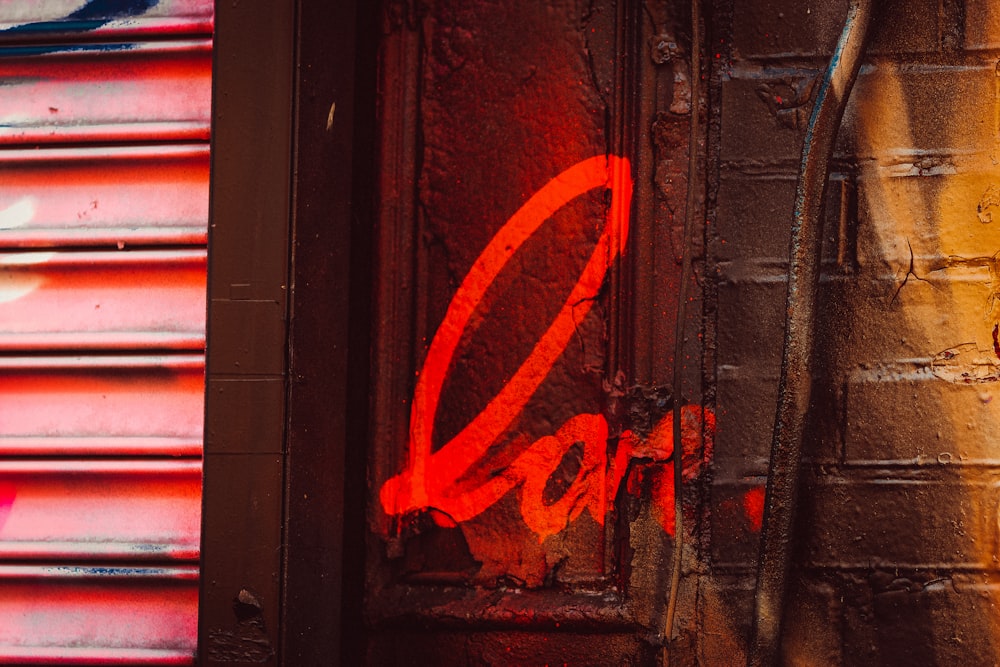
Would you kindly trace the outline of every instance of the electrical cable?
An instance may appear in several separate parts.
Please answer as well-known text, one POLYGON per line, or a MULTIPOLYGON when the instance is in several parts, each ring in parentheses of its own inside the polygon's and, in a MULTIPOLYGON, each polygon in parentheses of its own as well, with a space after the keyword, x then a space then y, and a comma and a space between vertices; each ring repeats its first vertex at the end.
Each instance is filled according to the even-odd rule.
POLYGON ((798 499, 799 471, 802 458, 804 428, 810 399, 811 383, 810 360, 814 346, 816 309, 820 269, 823 213, 831 159, 838 130, 865 51, 875 0, 851 0, 844 28, 818 91, 803 145, 792 226, 786 310, 786 326, 775 421, 772 439, 757 576, 753 631, 747 658, 748 667, 764 667, 778 664, 787 580, 790 567, 792 536, 798 499))
POLYGON ((684 535, 683 528, 683 449, 681 416, 683 375, 684 335, 687 316, 688 286, 692 279, 692 260, 689 246, 694 227, 694 220, 697 206, 698 170, 698 140, 700 133, 700 81, 701 75, 700 52, 701 44, 699 0, 691 0, 690 93, 690 125, 687 194, 682 251, 682 268, 678 292, 678 302, 675 329, 672 398, 672 424, 675 524, 670 586, 664 630, 666 640, 672 640, 683 560, 684 535))

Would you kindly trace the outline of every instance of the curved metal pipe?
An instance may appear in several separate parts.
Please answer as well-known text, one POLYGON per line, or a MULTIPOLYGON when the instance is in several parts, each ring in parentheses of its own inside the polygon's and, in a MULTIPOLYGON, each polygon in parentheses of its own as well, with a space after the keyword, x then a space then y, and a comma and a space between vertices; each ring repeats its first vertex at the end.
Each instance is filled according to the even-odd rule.
POLYGON ((787 579, 791 556, 792 534, 798 500, 799 472, 803 449, 803 433, 810 400, 811 381, 810 362, 814 345, 815 318, 821 259, 822 222, 830 162, 838 130, 865 51, 875 0, 852 0, 843 31, 820 86, 804 140, 792 228, 784 346, 765 502, 765 512, 758 566, 753 632, 747 663, 749 667, 764 667, 778 664, 787 579))

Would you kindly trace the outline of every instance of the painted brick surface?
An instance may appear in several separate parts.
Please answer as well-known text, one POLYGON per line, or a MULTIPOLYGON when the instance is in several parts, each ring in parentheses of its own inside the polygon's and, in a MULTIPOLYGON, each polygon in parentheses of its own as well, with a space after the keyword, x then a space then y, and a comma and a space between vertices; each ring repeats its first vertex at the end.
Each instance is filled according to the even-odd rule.
POLYGON ((984 578, 928 572, 914 575, 877 571, 866 578, 846 586, 858 605, 844 606, 844 664, 873 664, 899 666, 919 664, 952 665, 956 664, 983 665, 994 663, 997 650, 996 584, 984 578))
POLYGON ((1000 48, 1000 37, 995 30, 995 9, 993 9, 991 0, 964 0, 964 20, 961 25, 961 30, 964 38, 963 45, 966 50, 995 49, 1000 48))
MULTIPOLYGON (((777 0, 759 0, 755 2, 736 2, 733 13, 734 50, 746 60, 777 60, 790 57, 828 57, 832 52, 840 32, 849 3, 845 0, 819 3, 790 3, 777 0)), ((871 47, 872 53, 928 53, 938 51, 941 47, 954 48, 963 41, 960 35, 971 32, 976 36, 967 43, 978 44, 985 27, 986 12, 975 3, 945 2, 941 8, 936 0, 889 0, 883 3, 885 20, 881 22, 871 47), (949 5, 967 6, 964 22, 961 10, 952 9, 949 5)))
POLYGON ((719 289, 719 365, 753 367, 746 372, 772 374, 775 378, 780 364, 784 322, 783 316, 785 295, 787 289, 785 278, 774 273, 761 271, 760 275, 744 280, 735 280, 722 284, 719 289))
POLYGON ((849 568, 862 569, 877 565, 907 569, 976 568, 983 562, 983 556, 995 550, 997 490, 994 480, 966 481, 956 473, 944 470, 926 479, 908 479, 901 473, 871 477, 830 475, 818 479, 808 487, 810 518, 804 517, 802 523, 806 551, 801 562, 803 566, 831 569, 849 568))
POLYGON ((1000 406, 995 402, 997 387, 995 383, 957 383, 944 380, 925 370, 907 372, 888 372, 882 377, 869 371, 852 378, 847 386, 845 445, 844 455, 847 462, 859 464, 882 461, 915 466, 958 465, 1000 465, 1000 453, 996 445, 1000 438, 1000 406), (864 409, 873 405, 891 407, 891 414, 882 413, 864 409))
POLYGON ((747 508, 744 501, 747 492, 762 485, 763 476, 748 476, 736 481, 716 481, 712 487, 712 495, 711 550, 710 555, 714 566, 725 572, 734 571, 752 575, 755 566, 759 544, 759 537, 753 530, 752 522, 747 516, 747 508))
MULTIPOLYGON (((1000 417, 994 406, 1000 356, 997 297, 1000 193, 997 54, 1000 17, 993 2, 890 1, 881 6, 873 40, 838 136, 826 213, 816 352, 794 572, 784 644, 787 664, 991 664, 995 662, 998 613, 995 608, 1000 417)), ((704 623, 738 638, 705 640, 704 664, 734 664, 743 659, 758 544, 740 505, 741 491, 761 483, 769 451, 784 318, 788 236, 799 156, 814 83, 840 31, 847 3, 788 3, 771 0, 737 0, 732 4, 731 45, 717 67, 719 173, 709 250, 717 275, 715 372, 718 425, 709 519, 711 575, 705 577, 704 623), (721 601, 732 611, 729 626, 706 612, 721 601)))
POLYGON ((767 464, 766 452, 760 448, 760 443, 769 441, 774 418, 774 411, 771 406, 777 401, 777 373, 745 375, 740 367, 721 367, 716 385, 719 404, 725 407, 717 413, 718 435, 716 441, 717 451, 714 468, 718 479, 736 479, 749 474, 764 474, 767 464))

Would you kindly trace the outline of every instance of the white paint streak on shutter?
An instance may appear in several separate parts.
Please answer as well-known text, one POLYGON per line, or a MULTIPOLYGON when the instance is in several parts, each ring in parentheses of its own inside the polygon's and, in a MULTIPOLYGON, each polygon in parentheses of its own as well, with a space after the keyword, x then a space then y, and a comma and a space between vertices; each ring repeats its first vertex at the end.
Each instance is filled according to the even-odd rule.
POLYGON ((4 150, 0 167, 0 233, 5 247, 98 246, 169 244, 203 246, 206 242, 208 209, 209 150, 207 144, 176 145, 57 148, 4 150))

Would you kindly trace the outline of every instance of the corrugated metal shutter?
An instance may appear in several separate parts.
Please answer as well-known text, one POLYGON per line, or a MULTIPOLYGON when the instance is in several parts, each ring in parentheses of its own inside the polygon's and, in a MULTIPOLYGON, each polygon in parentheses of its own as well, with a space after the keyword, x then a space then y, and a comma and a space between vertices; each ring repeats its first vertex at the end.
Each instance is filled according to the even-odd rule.
POLYGON ((204 341, 213 3, 208 0, 0 0, 0 575, 0 663, 192 664, 196 645, 204 387, 204 341))

